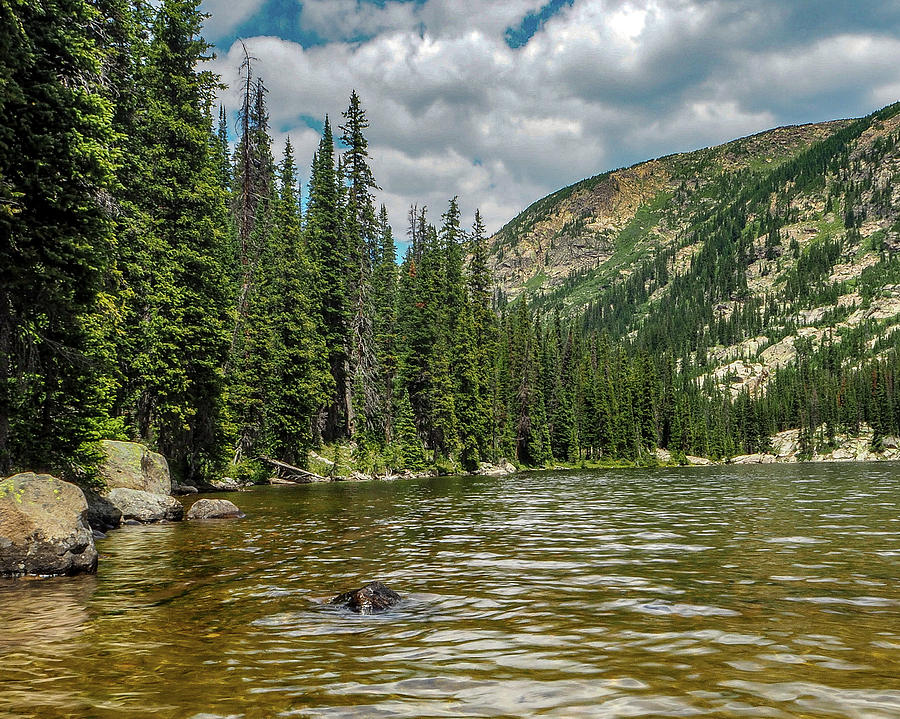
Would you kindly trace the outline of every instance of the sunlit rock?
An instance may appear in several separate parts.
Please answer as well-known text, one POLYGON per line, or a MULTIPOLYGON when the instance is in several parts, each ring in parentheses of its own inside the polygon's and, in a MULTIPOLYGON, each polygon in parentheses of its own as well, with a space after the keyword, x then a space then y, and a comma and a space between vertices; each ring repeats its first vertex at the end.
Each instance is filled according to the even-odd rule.
POLYGON ((517 470, 515 466, 505 459, 501 459, 496 465, 484 462, 480 463, 478 468, 475 474, 483 476, 505 476, 515 474, 517 470))
POLYGON ((220 499, 211 499, 203 498, 198 500, 191 506, 186 515, 187 520, 229 519, 242 518, 246 516, 237 506, 228 500, 220 499))
POLYGON ((88 506, 82 490, 76 486, 48 475, 22 473, 0 481, 0 575, 67 575, 96 572, 98 555, 94 545, 93 534, 87 520, 88 506))
POLYGON ((143 523, 151 523, 163 521, 180 521, 184 515, 183 505, 173 497, 125 488, 115 488, 108 493, 107 498, 122 514, 123 523, 133 520, 143 523))
POLYGON ((752 454, 735 456, 730 460, 734 464, 769 464, 777 462, 777 457, 771 454, 757 453, 752 454))
POLYGON ((173 489, 167 461, 162 455, 151 451, 145 446, 137 443, 105 440, 100 443, 106 457, 99 469, 100 476, 105 482, 107 489, 124 488, 143 491, 153 494, 169 495, 173 489))

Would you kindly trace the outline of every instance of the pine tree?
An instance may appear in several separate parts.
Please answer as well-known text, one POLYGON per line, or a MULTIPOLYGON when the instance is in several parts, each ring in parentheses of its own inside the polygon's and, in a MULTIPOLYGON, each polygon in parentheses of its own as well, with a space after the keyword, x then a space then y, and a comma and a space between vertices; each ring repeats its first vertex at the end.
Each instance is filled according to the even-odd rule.
POLYGON ((460 226, 460 218, 457 197, 450 199, 448 208, 443 216, 439 239, 443 260, 442 285, 441 290, 445 329, 454 327, 466 301, 466 289, 463 273, 464 238, 460 226))
POLYGON ((0 236, 7 238, 0 245, 0 473, 16 467, 71 470, 89 475, 96 455, 91 448, 107 408, 102 392, 102 370, 90 355, 92 322, 104 274, 113 261, 109 211, 113 166, 112 106, 102 85, 104 54, 90 30, 103 22, 94 4, 80 0, 57 0, 40 4, 29 0, 0 6, 0 236))
MULTIPOLYGON (((253 74, 253 59, 244 45, 244 57, 241 67, 244 83, 240 113, 241 131, 234 158, 232 209, 235 217, 239 241, 239 254, 246 281, 251 278, 255 263, 262 248, 253 246, 252 238, 261 236, 254 232, 256 219, 267 217, 268 205, 271 201, 274 182, 274 163, 271 153, 271 140, 268 133, 268 117, 265 98, 267 91, 261 78, 255 78, 253 74)), ((245 294, 249 288, 245 283, 245 294)))
POLYGON ((345 238, 342 223, 339 181, 335 168, 334 143, 329 120, 326 115, 322 138, 312 163, 305 227, 306 243, 314 262, 321 289, 320 296, 322 324, 333 388, 332 393, 320 420, 322 436, 326 442, 347 436, 349 432, 350 392, 348 376, 349 315, 346 280, 349 270, 345 238))
POLYGON ((477 385, 476 394, 482 407, 483 418, 480 426, 474 432, 481 457, 496 459, 496 421, 497 402, 491 400, 497 393, 497 347, 498 321, 492 305, 493 280, 488 265, 488 251, 484 225, 479 211, 476 211, 469 248, 471 256, 466 277, 473 329, 474 367, 477 385))
POLYGON ((395 411, 396 418, 394 443, 399 449, 399 453, 403 468, 414 471, 423 469, 425 462, 425 456, 421 440, 416 429, 413 412, 408 393, 403 389, 399 389, 395 394, 398 398, 397 407, 395 411))
POLYGON ((266 434, 268 451, 290 463, 305 464, 307 451, 317 439, 313 424, 317 412, 330 397, 332 389, 327 363, 327 356, 314 289, 318 284, 318 278, 302 239, 300 211, 292 146, 288 138, 280 171, 280 194, 277 201, 269 262, 266 267, 268 282, 267 320, 271 327, 272 361, 266 377, 266 434))
POLYGON ((144 437, 152 439, 176 471, 188 479, 212 474, 225 458, 222 369, 228 349, 228 333, 233 321, 227 290, 223 285, 222 249, 227 221, 225 203, 209 141, 212 130, 209 112, 216 80, 212 75, 195 70, 210 46, 200 37, 202 17, 194 0, 164 0, 155 17, 146 73, 149 97, 144 138, 148 176, 142 193, 143 207, 151 219, 147 240, 151 245, 148 309, 138 361, 143 382, 136 415, 144 437))
POLYGON ((244 47, 245 57, 242 69, 245 74, 244 103, 241 110, 242 132, 235 153, 235 166, 233 176, 232 208, 238 242, 237 253, 239 264, 240 287, 235 307, 235 320, 230 353, 234 357, 241 356, 240 340, 246 322, 252 296, 260 294, 254 285, 259 279, 261 259, 267 252, 266 244, 271 230, 271 212, 274 199, 274 161, 272 157, 265 96, 267 91, 261 77, 252 82, 252 65, 250 56, 244 47))
POLYGON ((232 174, 233 170, 231 161, 228 137, 227 114, 224 106, 220 106, 219 110, 218 123, 213 141, 215 158, 218 169, 218 175, 220 184, 224 191, 230 194, 232 186, 232 174))
POLYGON ((386 441, 390 441, 392 432, 393 386, 398 362, 396 328, 396 299, 398 280, 398 270, 395 244, 386 209, 382 204, 378 221, 378 231, 379 243, 377 248, 372 280, 373 330, 378 371, 378 395, 382 398, 381 423, 386 441))
POLYGON ((379 371, 373 319, 375 308, 372 292, 372 273, 378 250, 378 230, 371 191, 377 188, 368 160, 368 143, 364 133, 368 126, 365 112, 362 108, 357 93, 352 91, 348 110, 342 114, 346 121, 342 127, 341 141, 346 148, 342 160, 347 183, 347 201, 344 225, 349 263, 349 271, 346 278, 349 315, 349 370, 353 397, 348 427, 350 434, 360 430, 383 435, 384 428, 379 418, 386 404, 382 386, 378 381, 379 371), (357 424, 356 416, 362 419, 357 424))

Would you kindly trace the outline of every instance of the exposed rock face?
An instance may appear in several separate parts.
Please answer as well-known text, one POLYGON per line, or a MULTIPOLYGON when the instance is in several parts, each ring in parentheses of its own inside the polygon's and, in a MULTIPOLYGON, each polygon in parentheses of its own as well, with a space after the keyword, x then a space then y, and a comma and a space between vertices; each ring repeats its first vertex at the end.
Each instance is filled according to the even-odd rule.
POLYGON ((150 451, 146 446, 135 443, 105 440, 100 443, 107 457, 100 468, 100 475, 105 482, 108 489, 124 488, 162 495, 169 495, 172 491, 172 483, 166 459, 161 455, 150 451))
POLYGON ((475 474, 483 476, 491 476, 495 477, 511 475, 517 472, 516 467, 505 459, 501 459, 497 465, 481 462, 475 474))
POLYGON ((106 498, 92 491, 86 491, 85 496, 87 501, 88 509, 87 519, 92 529, 102 532, 112 529, 118 528, 122 522, 122 511, 106 498))
POLYGON ((533 203, 491 238, 493 275, 509 297, 514 298, 524 291, 557 288, 573 273, 598 269, 609 282, 621 272, 630 273, 631 266, 621 264, 623 247, 633 247, 633 257, 642 257, 662 246, 670 246, 679 236, 689 204, 684 198, 700 195, 717 174, 731 173, 760 162, 772 163, 795 155, 812 144, 830 136, 847 123, 837 122, 780 128, 705 150, 657 159, 583 180, 533 203))
POLYGON ((92 531, 87 521, 88 505, 82 490, 76 486, 48 475, 23 473, 0 481, 0 575, 69 575, 96 571, 98 556, 94 544, 92 531))
POLYGON ((246 516, 238 507, 228 500, 218 499, 209 499, 203 498, 198 500, 191 506, 186 515, 186 519, 191 520, 224 519, 242 518, 246 516))
POLYGON ((331 600, 331 604, 345 606, 355 612, 362 614, 371 614, 387 609, 401 601, 401 596, 382 583, 377 581, 337 596, 331 600))
MULTIPOLYGON (((873 450, 874 431, 864 423, 860 428, 858 437, 839 433, 835 435, 830 449, 823 449, 806 458, 812 462, 839 462, 892 460, 900 458, 900 450, 892 445, 899 444, 897 438, 887 437, 882 440, 880 453, 873 450)), ((792 463, 801 461, 800 431, 796 428, 778 433, 772 437, 772 449, 770 454, 762 454, 744 455, 732 458, 731 462, 735 464, 766 463, 776 462, 783 463, 792 463)))
POLYGON ((163 521, 180 521, 184 515, 184 509, 181 503, 173 497, 127 488, 114 488, 107 495, 108 501, 121 511, 123 522, 130 520, 135 520, 142 523, 149 523, 163 521))
POLYGON ((777 457, 771 454, 765 454, 755 453, 757 454, 742 455, 732 458, 731 462, 734 464, 769 464, 777 462, 777 457))

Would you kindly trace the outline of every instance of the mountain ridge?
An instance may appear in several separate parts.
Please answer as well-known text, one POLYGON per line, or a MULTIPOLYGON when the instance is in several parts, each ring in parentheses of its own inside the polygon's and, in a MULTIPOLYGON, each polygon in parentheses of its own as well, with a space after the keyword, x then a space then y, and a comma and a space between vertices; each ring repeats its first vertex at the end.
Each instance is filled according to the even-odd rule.
POLYGON ((671 155, 581 180, 533 203, 492 237, 492 268, 503 296, 512 301, 524 294, 541 314, 557 312, 652 352, 672 352, 683 366, 694 366, 698 382, 708 378, 735 398, 743 392, 762 393, 779 368, 793 363, 807 343, 854 341, 856 360, 877 356, 877 349, 900 325, 900 192, 900 105, 891 105, 864 118, 780 127, 699 151, 671 155))
MULTIPOLYGON (((532 203, 498 230, 489 240, 497 260, 492 268, 500 287, 512 298, 524 289, 532 290, 557 286, 565 275, 586 267, 587 263, 541 262, 541 254, 553 249, 554 239, 569 236, 583 252, 572 255, 603 263, 614 252, 606 252, 603 243, 615 238, 610 235, 625 229, 641 207, 652 201, 660 191, 677 189, 668 186, 671 178, 701 180, 710 163, 719 162, 723 172, 733 172, 769 162, 774 167, 811 144, 852 123, 854 119, 840 119, 821 122, 777 127, 714 146, 686 152, 673 153, 594 175, 559 189, 532 203), (567 213, 566 201, 575 205, 574 210, 600 210, 596 215, 567 213), (545 282, 535 282, 541 270, 550 267, 552 271, 545 282), (583 229, 599 231, 599 242, 590 243, 592 238, 583 229), (555 205, 560 208, 556 215, 563 223, 554 222, 551 213, 555 205), (761 154, 762 149, 778 149, 776 153, 761 154), (688 177, 693 169, 697 177, 688 177), (614 206, 618 199, 623 204, 614 206)), ((647 207, 651 213, 660 208, 647 207)))

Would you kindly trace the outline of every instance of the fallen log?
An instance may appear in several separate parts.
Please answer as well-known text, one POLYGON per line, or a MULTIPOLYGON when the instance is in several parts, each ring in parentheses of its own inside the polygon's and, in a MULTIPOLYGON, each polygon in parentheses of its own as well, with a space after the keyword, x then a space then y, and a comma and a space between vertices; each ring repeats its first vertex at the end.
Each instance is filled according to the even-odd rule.
POLYGON ((297 467, 281 461, 262 456, 258 460, 274 468, 279 478, 301 482, 318 481, 326 482, 331 480, 318 474, 297 467))

